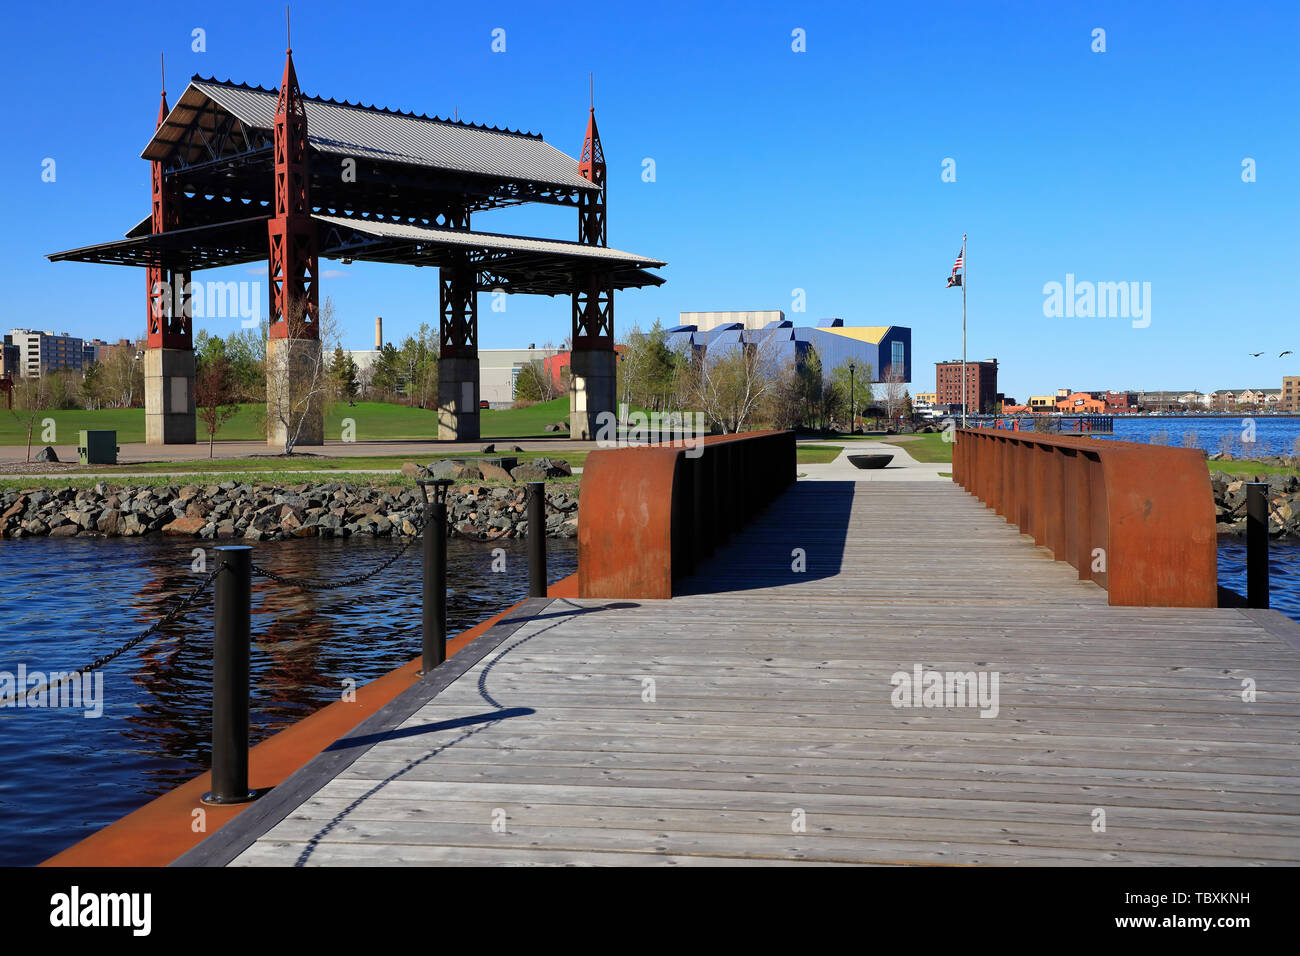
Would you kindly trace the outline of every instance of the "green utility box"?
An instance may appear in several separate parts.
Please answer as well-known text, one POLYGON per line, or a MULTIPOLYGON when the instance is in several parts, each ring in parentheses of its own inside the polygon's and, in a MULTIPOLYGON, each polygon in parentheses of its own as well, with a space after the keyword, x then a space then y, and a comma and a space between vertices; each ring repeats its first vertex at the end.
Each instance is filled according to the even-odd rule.
POLYGON ((81 430, 78 451, 80 464, 116 464, 119 448, 116 442, 116 432, 112 430, 81 430))

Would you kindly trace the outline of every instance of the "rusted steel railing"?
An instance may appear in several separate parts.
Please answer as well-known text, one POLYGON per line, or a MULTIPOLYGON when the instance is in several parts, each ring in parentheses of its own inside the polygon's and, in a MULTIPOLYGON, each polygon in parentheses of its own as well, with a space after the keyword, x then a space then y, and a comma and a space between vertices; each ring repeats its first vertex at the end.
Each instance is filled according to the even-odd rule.
POLYGON ((679 443, 591 451, 584 464, 579 504, 578 549, 578 588, 580 598, 671 598, 675 581, 688 573, 797 479, 794 432, 778 431, 700 438, 695 449, 679 443))
POLYGON ((958 429, 953 461, 953 480, 1074 568, 1082 580, 1092 580, 1108 591, 1110 605, 1217 607, 1217 554, 1213 494, 1202 451, 1134 443, 979 429, 958 429))

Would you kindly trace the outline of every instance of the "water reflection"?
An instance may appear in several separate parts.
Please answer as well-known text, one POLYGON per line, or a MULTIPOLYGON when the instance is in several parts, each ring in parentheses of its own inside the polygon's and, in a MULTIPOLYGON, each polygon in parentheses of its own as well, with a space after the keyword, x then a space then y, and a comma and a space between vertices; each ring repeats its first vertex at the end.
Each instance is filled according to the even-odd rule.
MULTIPOLYGON (((212 597, 210 588, 183 617, 104 668, 104 717, 89 721, 78 711, 0 709, 0 864, 33 864, 208 768, 210 748, 212 597)), ((0 670, 74 670, 138 634, 183 599, 203 576, 191 569, 193 539, 24 540, 0 544, 7 586, 0 612, 0 670)), ((254 577, 250 731, 255 743, 340 697, 347 679, 361 685, 418 656, 420 645, 420 554, 418 544, 370 582, 344 589, 312 593, 254 577)), ((469 542, 449 541, 448 629, 453 635, 527 596, 527 558, 523 541, 469 542), (492 572, 492 548, 506 549, 505 572, 492 572)), ((384 539, 302 540, 256 545, 254 561, 279 573, 321 581, 350 577, 387 560, 402 543, 384 539)), ((552 581, 571 573, 577 564, 574 541, 548 541, 548 566, 552 581)))

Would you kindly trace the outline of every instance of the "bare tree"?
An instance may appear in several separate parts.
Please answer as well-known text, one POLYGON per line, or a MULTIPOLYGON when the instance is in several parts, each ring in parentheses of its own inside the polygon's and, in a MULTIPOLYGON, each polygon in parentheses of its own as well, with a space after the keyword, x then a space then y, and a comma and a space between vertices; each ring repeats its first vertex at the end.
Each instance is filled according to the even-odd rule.
POLYGON ((780 374, 776 361, 775 335, 746 336, 742 342, 712 347, 691 357, 686 373, 685 392, 689 402, 700 409, 711 423, 724 433, 742 431, 767 395, 774 388, 780 374))
MULTIPOLYGON (((515 383, 515 400, 546 402, 560 397, 562 391, 561 383, 557 381, 543 359, 534 359, 520 367, 515 383)), ((554 351, 554 344, 548 341, 541 347, 544 352, 554 351)), ((567 394, 567 388, 563 390, 567 394)))
POLYGON ((42 411, 49 407, 49 384, 43 366, 39 376, 21 377, 15 380, 13 390, 17 407, 10 412, 26 430, 26 462, 30 463, 33 431, 42 411))
POLYGON ((880 400, 886 409, 890 419, 894 420, 902 413, 906 396, 905 380, 903 376, 903 371, 890 366, 882 378, 882 394, 880 400))
POLYGON ((237 399, 235 377, 230 363, 223 354, 202 363, 196 376, 195 389, 195 402, 199 419, 204 425, 209 436, 209 459, 213 458, 215 434, 224 423, 235 416, 239 410, 237 399))
POLYGON ((323 414, 332 386, 327 356, 330 347, 339 345, 338 326, 331 298, 327 298, 319 311, 314 338, 309 337, 308 322, 301 302, 292 302, 286 316, 288 336, 271 340, 267 352, 267 399, 268 443, 282 445, 284 455, 292 455, 295 447, 302 440, 323 441, 323 414))
POLYGON ((132 345, 114 345, 104 364, 104 385, 110 394, 113 406, 127 408, 133 407, 136 395, 143 393, 143 351, 146 343, 141 338, 132 345))

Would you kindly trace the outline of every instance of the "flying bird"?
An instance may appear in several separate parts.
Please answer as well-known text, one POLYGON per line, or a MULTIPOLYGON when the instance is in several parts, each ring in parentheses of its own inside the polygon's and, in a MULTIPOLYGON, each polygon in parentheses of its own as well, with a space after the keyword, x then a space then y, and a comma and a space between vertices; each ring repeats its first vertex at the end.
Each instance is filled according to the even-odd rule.
POLYGON ((1260 353, 1248 353, 1253 357, 1258 357, 1262 356, 1263 352, 1258 352, 1260 353))
POLYGON ((1294 353, 1290 350, 1288 350, 1281 353, 1280 353, 1279 357, 1284 357, 1294 353))

